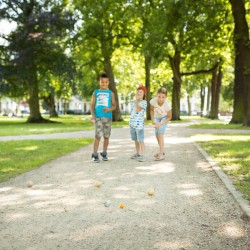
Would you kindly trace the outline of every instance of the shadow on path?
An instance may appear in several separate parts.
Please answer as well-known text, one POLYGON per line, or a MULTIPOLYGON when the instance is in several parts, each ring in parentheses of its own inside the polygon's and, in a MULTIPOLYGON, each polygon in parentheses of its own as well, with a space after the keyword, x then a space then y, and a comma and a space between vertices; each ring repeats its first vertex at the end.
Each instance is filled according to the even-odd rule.
POLYGON ((188 137, 189 131, 184 125, 178 125, 172 124, 169 128, 165 139, 166 143, 166 160, 158 162, 153 161, 152 157, 158 148, 154 135, 154 131, 150 126, 145 129, 145 143, 148 160, 144 162, 138 162, 129 158, 134 152, 134 145, 129 136, 129 129, 113 129, 109 150, 109 161, 98 164, 91 162, 90 157, 92 145, 52 161, 31 172, 23 174, 11 180, 0 184, 0 227, 1 249, 129 249, 229 249, 233 250, 238 249, 245 250, 249 249, 250 239, 249 230, 250 226, 248 220, 244 219, 243 212, 213 170, 188 137), (152 186, 155 190, 155 196, 148 196, 146 190, 152 186), (35 183, 31 189, 26 186, 27 180, 31 180, 35 183), (109 207, 105 207, 103 203, 108 200, 112 203, 109 207), (94 185, 97 181, 103 183, 99 189, 94 185), (123 210, 119 208, 121 203, 125 206, 123 210))

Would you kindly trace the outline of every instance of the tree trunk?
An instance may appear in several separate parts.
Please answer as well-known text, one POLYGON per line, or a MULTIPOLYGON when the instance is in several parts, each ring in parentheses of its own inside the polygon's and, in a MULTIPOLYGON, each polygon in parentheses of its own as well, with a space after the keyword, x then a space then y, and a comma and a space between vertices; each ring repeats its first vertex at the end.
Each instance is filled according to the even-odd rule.
MULTIPOLYGON (((149 56, 145 56, 145 85, 147 90, 147 94, 146 97, 147 103, 149 103, 151 99, 150 84, 150 76, 151 60, 152 58, 149 56)), ((150 105, 148 105, 146 113, 146 117, 148 121, 149 120, 151 119, 150 114, 150 105)))
POLYGON ((49 96, 43 97, 43 99, 46 104, 49 108, 50 113, 50 117, 58 117, 58 115, 55 108, 55 104, 54 95, 53 96, 50 92, 49 96))
MULTIPOLYGON (((244 116, 243 125, 246 126, 250 126, 250 75, 246 76, 245 77, 245 82, 244 80, 245 86, 245 90, 246 92, 244 98, 244 116)), ((250 56, 250 54, 248 59, 250 60, 250 56)), ((248 66, 249 64, 250 66, 250 61, 249 62, 248 66)))
POLYGON ((244 5, 245 1, 243 0, 228 0, 231 4, 235 27, 234 28, 234 35, 235 57, 235 69, 234 92, 234 106, 233 115, 232 119, 230 123, 242 123, 246 126, 250 126, 250 58, 249 35, 249 29, 248 24, 246 18, 246 10, 244 5))
MULTIPOLYGON (((50 107, 50 117, 58 117, 58 113, 56 111, 55 101, 54 104, 53 103, 50 107)), ((54 102, 54 99, 53 100, 54 102)))
POLYGON ((239 56, 235 56, 235 71, 234 76, 235 74, 234 85, 234 94, 233 111, 232 118, 230 122, 230 123, 235 124, 239 124, 243 123, 244 111, 244 100, 243 102, 244 95, 243 90, 244 86, 243 73, 243 62, 239 56))
POLYGON ((116 110, 113 111, 113 121, 121 121, 122 119, 120 110, 118 94, 117 93, 116 84, 114 78, 112 67, 111 63, 110 58, 105 58, 105 71, 107 74, 108 75, 110 84, 109 85, 110 90, 114 93, 116 102, 116 110))
POLYGON ((38 82, 35 80, 30 82, 28 86, 29 100, 28 99, 30 111, 30 115, 27 121, 27 123, 41 123, 49 121, 43 118, 42 118, 39 107, 38 87, 38 82))
POLYGON ((205 97, 205 88, 202 84, 201 84, 200 88, 201 86, 200 92, 201 106, 200 105, 201 113, 201 117, 203 117, 204 116, 203 111, 204 111, 205 97))
POLYGON ((207 89, 207 99, 206 112, 206 116, 209 116, 210 112, 210 102, 211 90, 211 86, 208 86, 207 89))
POLYGON ((173 71, 173 80, 172 99, 172 120, 180 120, 180 106, 181 88, 181 80, 180 67, 181 57, 181 53, 177 51, 175 51, 175 54, 173 58, 169 56, 169 59, 172 71, 173 71))
POLYGON ((211 94, 211 109, 210 113, 209 118, 214 119, 218 119, 219 107, 219 101, 221 86, 222 80, 222 76, 221 67, 218 69, 217 67, 212 73, 212 77, 211 94))
POLYGON ((216 83, 215 103, 215 109, 217 114, 217 118, 219 114, 219 107, 220 97, 222 82, 222 69, 220 66, 217 74, 216 83))
POLYGON ((187 99, 188 111, 188 116, 191 116, 192 112, 191 107, 190 97, 191 96, 187 95, 187 99))

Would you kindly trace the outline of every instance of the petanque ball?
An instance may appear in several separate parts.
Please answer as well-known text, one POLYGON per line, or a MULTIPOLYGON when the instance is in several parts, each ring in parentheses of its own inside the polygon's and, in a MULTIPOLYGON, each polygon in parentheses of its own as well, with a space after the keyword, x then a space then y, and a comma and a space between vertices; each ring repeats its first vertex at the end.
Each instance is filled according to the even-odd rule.
POLYGON ((97 181, 95 184, 96 187, 99 188, 101 187, 101 182, 97 181))
POLYGON ((152 196, 156 193, 155 192, 154 188, 150 188, 147 190, 147 194, 150 196, 152 196))
POLYGON ((35 184, 31 181, 28 181, 27 184, 28 187, 31 187, 35 184))
POLYGON ((111 205, 111 201, 109 200, 108 200, 104 202, 104 206, 107 207, 109 207, 111 205))

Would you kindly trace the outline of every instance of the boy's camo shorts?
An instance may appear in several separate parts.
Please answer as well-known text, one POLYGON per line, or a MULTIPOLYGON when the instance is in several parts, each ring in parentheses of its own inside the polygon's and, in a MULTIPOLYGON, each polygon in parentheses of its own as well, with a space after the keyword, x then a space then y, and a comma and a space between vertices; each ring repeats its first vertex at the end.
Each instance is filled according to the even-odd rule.
POLYGON ((111 129, 112 119, 110 118, 96 118, 95 121, 95 137, 100 138, 102 137, 102 134, 105 138, 109 138, 111 133, 111 129))

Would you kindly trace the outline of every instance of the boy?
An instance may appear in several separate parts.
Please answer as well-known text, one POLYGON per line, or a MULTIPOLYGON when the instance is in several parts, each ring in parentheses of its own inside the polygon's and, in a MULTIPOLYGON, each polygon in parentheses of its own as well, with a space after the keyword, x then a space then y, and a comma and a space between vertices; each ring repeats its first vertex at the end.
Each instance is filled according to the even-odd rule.
POLYGON ((102 73, 99 78, 98 82, 100 86, 100 89, 94 91, 92 96, 91 107, 91 122, 95 124, 95 138, 93 146, 92 160, 96 163, 100 162, 98 155, 98 150, 100 139, 103 134, 104 139, 103 146, 103 151, 101 154, 103 160, 106 161, 108 160, 107 155, 107 150, 110 136, 111 132, 112 116, 112 111, 116 109, 116 103, 114 93, 108 89, 109 85, 109 79, 106 73, 102 73))
POLYGON ((163 87, 162 87, 158 89, 156 97, 150 100, 150 113, 152 121, 153 126, 154 124, 156 137, 159 147, 159 153, 155 154, 154 156, 156 161, 160 161, 165 159, 164 148, 164 135, 167 127, 167 123, 172 119, 172 110, 166 98, 167 96, 167 90, 163 87))
POLYGON ((131 110, 130 125, 130 130, 131 138, 135 143, 135 147, 136 153, 130 157, 133 159, 136 159, 141 162, 147 161, 144 155, 145 148, 144 143, 144 115, 147 107, 147 103, 145 99, 147 90, 145 86, 139 86, 137 89, 136 98, 135 96, 135 101, 132 102, 131 110))

